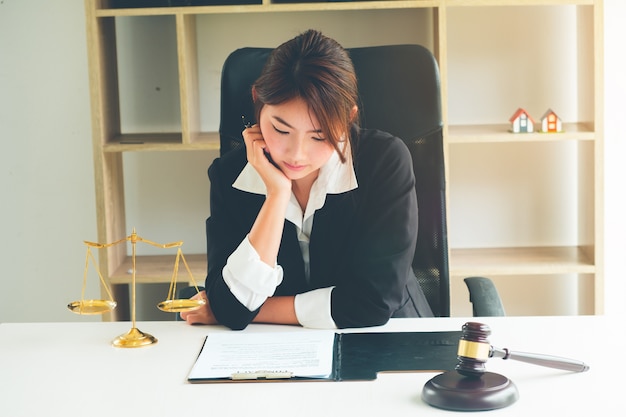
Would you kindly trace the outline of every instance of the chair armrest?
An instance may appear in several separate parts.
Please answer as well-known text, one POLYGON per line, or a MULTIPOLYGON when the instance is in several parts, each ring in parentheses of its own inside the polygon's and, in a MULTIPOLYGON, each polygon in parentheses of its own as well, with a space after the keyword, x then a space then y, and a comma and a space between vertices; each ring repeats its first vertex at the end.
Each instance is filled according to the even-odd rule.
POLYGON ((505 311, 498 292, 493 282, 489 278, 481 277, 468 277, 463 280, 468 288, 473 309, 473 315, 477 317, 500 316, 506 316, 505 311))

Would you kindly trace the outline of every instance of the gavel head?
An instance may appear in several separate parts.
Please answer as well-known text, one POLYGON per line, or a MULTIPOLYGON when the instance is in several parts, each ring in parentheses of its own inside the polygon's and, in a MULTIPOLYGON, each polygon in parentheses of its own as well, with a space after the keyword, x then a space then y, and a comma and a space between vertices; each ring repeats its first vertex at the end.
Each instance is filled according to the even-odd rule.
POLYGON ((454 370, 464 376, 476 378, 480 378, 486 371, 485 364, 490 356, 491 346, 487 338, 491 333, 490 328, 484 324, 473 322, 466 322, 462 328, 462 335, 459 344, 457 355, 458 362, 454 370))

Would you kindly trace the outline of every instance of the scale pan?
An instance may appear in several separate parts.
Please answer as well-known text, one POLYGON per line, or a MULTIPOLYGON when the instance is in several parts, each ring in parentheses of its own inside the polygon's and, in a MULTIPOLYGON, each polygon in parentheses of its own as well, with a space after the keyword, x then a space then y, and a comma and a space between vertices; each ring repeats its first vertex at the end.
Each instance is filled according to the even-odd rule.
POLYGON ((112 310, 116 307, 116 302, 108 300, 83 300, 79 301, 75 301, 71 303, 67 306, 70 311, 77 314, 85 315, 89 315, 102 314, 108 312, 112 310))
POLYGON ((173 300, 167 300, 162 302, 158 304, 158 308, 163 311, 168 312, 179 312, 190 311, 198 308, 206 304, 206 301, 203 299, 175 299, 173 300))

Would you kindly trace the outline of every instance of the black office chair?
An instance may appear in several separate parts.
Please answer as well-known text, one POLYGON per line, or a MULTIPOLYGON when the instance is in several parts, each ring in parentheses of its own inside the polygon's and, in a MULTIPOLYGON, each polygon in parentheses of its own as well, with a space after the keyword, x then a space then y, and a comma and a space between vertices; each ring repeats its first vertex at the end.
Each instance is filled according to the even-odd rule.
MULTIPOLYGON (((347 49, 354 63, 359 84, 361 126, 387 131, 403 139, 409 148, 413 157, 419 208, 419 227, 417 248, 413 264, 414 271, 436 316, 450 316, 450 307, 445 200, 445 180, 442 135, 442 124, 438 67, 433 55, 424 47, 417 45, 394 45, 347 49)), ((222 78, 220 138, 220 150, 222 154, 243 145, 241 115, 250 117, 254 114, 250 90, 271 51, 269 48, 244 48, 233 52, 227 59, 223 67, 222 78)))
MULTIPOLYGON (((441 107, 438 66, 434 56, 425 48, 418 45, 391 45, 348 49, 356 71, 360 96, 361 126, 383 130, 402 138, 408 147, 413 158, 419 213, 418 240, 413 263, 413 269, 435 316, 450 316, 450 304, 445 192, 446 187, 443 148, 441 107)), ((220 155, 243 145, 242 130, 242 114, 251 119, 254 114, 251 92, 251 86, 259 75, 272 49, 268 48, 242 48, 233 52, 223 64, 221 83, 220 155)))

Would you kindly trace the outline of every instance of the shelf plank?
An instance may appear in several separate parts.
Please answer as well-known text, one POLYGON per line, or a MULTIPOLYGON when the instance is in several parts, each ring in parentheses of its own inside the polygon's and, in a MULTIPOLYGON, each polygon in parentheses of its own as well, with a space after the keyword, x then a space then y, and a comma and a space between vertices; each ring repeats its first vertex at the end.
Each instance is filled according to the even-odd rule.
POLYGON ((95 13, 95 17, 138 16, 177 15, 191 15, 237 13, 288 12, 329 11, 398 9, 417 8, 431 8, 440 6, 441 0, 374 0, 370 1, 336 2, 302 3, 279 3, 244 5, 220 5, 173 7, 141 8, 97 9, 95 13))
MULTIPOLYGON (((448 127, 447 143, 516 142, 562 141, 567 140, 592 141, 595 137, 595 133, 588 123, 564 123, 564 133, 545 133, 515 134, 508 132, 508 124, 464 125, 452 125, 448 127)), ((116 137, 111 141, 104 145, 104 152, 148 151, 195 150, 219 150, 219 132, 201 132, 195 136, 191 143, 183 144, 181 133, 147 133, 123 134, 116 137)))
POLYGON ((562 246, 560 247, 534 247, 500 248, 451 249, 450 260, 450 276, 464 277, 473 276, 516 275, 570 274, 592 274, 596 272, 595 265, 582 248, 578 247, 562 246))
POLYGON ((446 6, 450 7, 473 6, 478 6, 482 7, 487 6, 539 6, 562 5, 593 5, 596 0, 446 0, 446 6))
MULTIPOLYGON (((502 275, 573 274, 595 273, 595 265, 580 247, 520 247, 518 248, 488 248, 452 249, 450 257, 450 272, 451 276, 502 275)), ((136 256, 137 268, 136 283, 169 283, 172 275, 175 255, 159 255, 155 256, 136 256)), ((185 256, 194 278, 199 285, 203 284, 206 273, 206 254, 194 254, 185 256)), ((131 257, 127 257, 109 279, 112 284, 131 283, 132 261, 131 257)), ((177 277, 180 282, 189 282, 188 276, 182 264, 177 277)))
MULTIPOLYGON (((142 256, 136 256, 136 283, 170 283, 172 277, 176 255, 146 255, 142 256)), ((205 254, 184 255, 193 276, 198 285, 203 285, 206 277, 207 266, 205 254)), ((132 280, 132 257, 127 256, 118 268, 113 273, 109 278, 110 284, 130 284, 132 280)), ((179 266, 177 282, 183 286, 191 282, 191 280, 181 259, 179 266)))
POLYGON ((120 152, 143 151, 173 151, 196 150, 219 150, 220 146, 219 139, 219 134, 216 132, 203 132, 194 136, 190 143, 183 143, 181 133, 152 133, 130 134, 123 134, 118 136, 103 146, 104 152, 120 152))
POLYGON ((583 141, 595 139, 595 133, 592 127, 586 123, 563 123, 563 132, 559 133, 543 133, 539 132, 531 133, 519 133, 515 134, 510 132, 508 124, 461 125, 450 125, 448 128, 448 135, 446 139, 448 143, 470 143, 493 142, 531 142, 573 140, 583 141))
POLYGON ((594 5, 597 0, 445 0, 387 0, 372 0, 368 1, 334 2, 286 3, 266 3, 262 4, 193 6, 179 7, 125 8, 108 8, 96 9, 95 17, 138 16, 179 15, 190 15, 236 13, 288 12, 366 10, 397 9, 424 8, 455 7, 512 6, 542 6, 565 5, 594 5))

